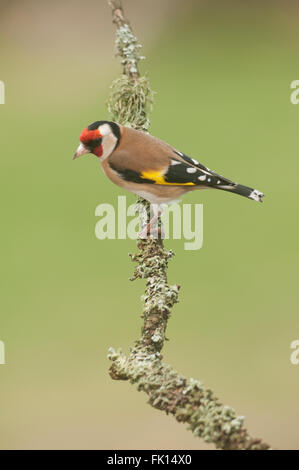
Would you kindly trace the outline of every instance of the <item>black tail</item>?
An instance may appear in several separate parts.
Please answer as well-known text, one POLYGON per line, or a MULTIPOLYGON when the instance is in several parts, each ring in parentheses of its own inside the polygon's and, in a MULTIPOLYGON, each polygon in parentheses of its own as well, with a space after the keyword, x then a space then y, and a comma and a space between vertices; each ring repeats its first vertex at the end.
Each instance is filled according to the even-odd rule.
MULTIPOLYGON (((171 171, 169 169, 167 175, 167 181, 173 184, 179 183, 180 184, 193 184, 199 187, 212 188, 228 191, 254 200, 260 202, 262 202, 264 195, 263 193, 257 190, 234 182, 214 172, 197 161, 180 152, 174 151, 181 158, 187 163, 188 167, 178 165, 179 171, 175 165, 175 177, 173 180, 169 179, 171 171), (186 178, 186 171, 188 174, 188 178, 186 178)), ((175 164, 179 163, 177 160, 175 164)))
POLYGON ((264 194, 261 192, 257 190, 240 184, 228 185, 220 185, 213 186, 219 189, 223 190, 238 194, 245 197, 252 199, 259 202, 263 202, 263 200, 264 194))
POLYGON ((218 184, 220 185, 214 186, 214 188, 221 189, 224 191, 228 191, 232 193, 240 194, 240 196, 248 197, 249 199, 253 199, 254 201, 263 202, 263 200, 264 194, 257 190, 258 189, 249 188, 248 186, 244 186, 241 184, 228 185, 224 185, 218 184))
POLYGON ((262 202, 264 195, 263 193, 257 190, 240 184, 234 183, 234 182, 215 173, 209 170, 210 175, 207 175, 206 181, 204 184, 209 187, 226 191, 240 195, 254 200, 260 202, 262 202))

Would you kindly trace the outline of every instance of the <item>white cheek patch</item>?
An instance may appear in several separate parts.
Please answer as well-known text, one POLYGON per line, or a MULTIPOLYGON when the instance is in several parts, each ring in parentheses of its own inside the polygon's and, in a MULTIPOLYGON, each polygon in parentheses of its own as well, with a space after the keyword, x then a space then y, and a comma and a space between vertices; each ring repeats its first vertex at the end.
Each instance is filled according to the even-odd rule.
POLYGON ((100 125, 98 129, 100 133, 103 137, 108 135, 111 134, 111 129, 109 125, 109 124, 105 123, 107 124, 100 125))
POLYGON ((102 160, 106 159, 113 151, 114 150, 117 143, 117 139, 111 131, 109 135, 103 136, 102 141, 102 145, 103 153, 101 159, 102 160))

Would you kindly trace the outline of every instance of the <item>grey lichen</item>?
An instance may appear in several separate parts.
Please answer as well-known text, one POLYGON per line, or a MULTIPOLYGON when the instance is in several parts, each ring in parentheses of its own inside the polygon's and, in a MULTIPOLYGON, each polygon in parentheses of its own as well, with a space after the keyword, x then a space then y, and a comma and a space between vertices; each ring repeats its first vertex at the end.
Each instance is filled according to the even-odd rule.
POLYGON ((133 81, 126 75, 122 75, 121 77, 114 80, 111 86, 111 92, 108 101, 108 110, 112 119, 120 123, 120 124, 142 130, 146 132, 149 130, 150 121, 148 117, 148 113, 152 106, 153 102, 153 93, 149 85, 149 81, 146 76, 140 77, 133 81))
POLYGON ((265 450, 271 448, 259 439, 251 439, 243 425, 244 416, 237 416, 232 407, 223 406, 210 389, 206 389, 199 381, 192 379, 188 380, 169 366, 164 364, 156 354, 150 355, 136 347, 128 357, 114 351, 108 355, 112 362, 110 372, 113 379, 129 380, 132 384, 136 384, 138 390, 146 393, 149 398, 148 403, 155 408, 173 415, 178 422, 188 423, 188 427, 196 437, 201 437, 206 443, 214 443, 217 448, 229 450, 265 450))
MULTIPOLYGON (((233 408, 224 405, 214 396, 213 392, 197 380, 185 378, 170 366, 162 362, 162 349, 164 344, 167 324, 173 307, 178 301, 179 285, 168 285, 167 276, 168 262, 174 256, 173 252, 164 248, 163 241, 149 237, 137 241, 138 253, 131 256, 132 261, 136 263, 135 271, 131 280, 144 279, 146 283, 146 289, 142 299, 144 303, 142 316, 143 322, 141 336, 127 356, 120 350, 109 349, 108 357, 111 361, 110 376, 116 380, 127 380, 136 385, 138 390, 148 394, 148 403, 155 408, 173 415, 177 421, 186 423, 193 434, 222 449, 241 450, 269 449, 271 447, 259 439, 252 439, 243 424, 244 416, 237 416, 233 408)), ((147 77, 140 77, 137 68, 140 58, 140 46, 128 22, 124 17, 120 0, 109 0, 113 15, 113 21, 117 27, 116 45, 123 67, 124 74, 112 83, 112 89, 108 102, 108 109, 113 119, 122 124, 146 131, 149 127, 148 112, 153 100, 153 93, 150 89, 147 77)), ((136 211, 140 213, 141 226, 145 225, 149 219, 150 204, 139 197, 136 204, 136 211)))
POLYGON ((142 47, 138 42, 136 37, 128 24, 123 24, 117 29, 116 38, 116 43, 117 53, 121 58, 121 63, 125 66, 123 67, 128 67, 130 74, 138 74, 138 61, 146 58, 138 53, 142 47))

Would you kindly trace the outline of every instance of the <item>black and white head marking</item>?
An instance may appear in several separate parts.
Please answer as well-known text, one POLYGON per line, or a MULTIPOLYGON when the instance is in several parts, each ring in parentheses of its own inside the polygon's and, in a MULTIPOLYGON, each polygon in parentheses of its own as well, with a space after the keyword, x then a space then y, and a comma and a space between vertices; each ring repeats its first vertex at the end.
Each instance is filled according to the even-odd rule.
POLYGON ((121 135, 119 125, 114 122, 110 121, 97 121, 88 126, 88 130, 94 130, 98 129, 102 137, 102 145, 103 153, 101 157, 101 161, 102 160, 106 159, 117 147, 119 143, 121 135))

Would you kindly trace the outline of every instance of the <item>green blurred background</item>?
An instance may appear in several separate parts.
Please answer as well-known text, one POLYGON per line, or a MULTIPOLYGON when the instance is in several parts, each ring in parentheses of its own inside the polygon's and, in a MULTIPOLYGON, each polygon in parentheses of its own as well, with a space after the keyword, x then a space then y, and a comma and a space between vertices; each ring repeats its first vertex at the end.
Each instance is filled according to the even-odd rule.
MULTIPOLYGON (((105 0, 67 0, 48 2, 21 0, 1 3, 0 38, 1 78, 6 84, 6 104, 0 106, 1 132, 1 286, 0 340, 5 341, 7 365, 0 366, 0 445, 2 449, 28 448, 115 449, 185 449, 210 448, 172 419, 146 405, 146 397, 129 384, 110 380, 108 373, 109 362, 106 357, 109 346, 122 347, 125 352, 140 334, 143 282, 129 283, 133 268, 127 253, 135 251, 135 241, 100 241, 94 236, 96 206, 102 202, 116 204, 117 196, 126 194, 103 176, 93 156, 71 161, 82 128, 96 120, 108 118, 105 104, 111 81, 120 74, 119 61, 113 57, 115 32, 105 0)), ((260 189, 267 194, 263 205, 227 193, 206 191, 186 195, 184 202, 204 203, 204 247, 199 251, 183 251, 183 240, 165 242, 177 253, 169 268, 169 282, 182 284, 180 300, 169 323, 164 359, 185 375, 203 380, 225 403, 233 406, 246 420, 250 433, 271 443, 274 447, 299 449, 299 367, 290 363, 290 342, 299 337, 298 302, 298 143, 299 107, 290 103, 290 82, 299 78, 299 47, 298 8, 291 2, 214 1, 128 0, 123 3, 147 58, 142 65, 156 93, 151 132, 225 176, 260 189)))

